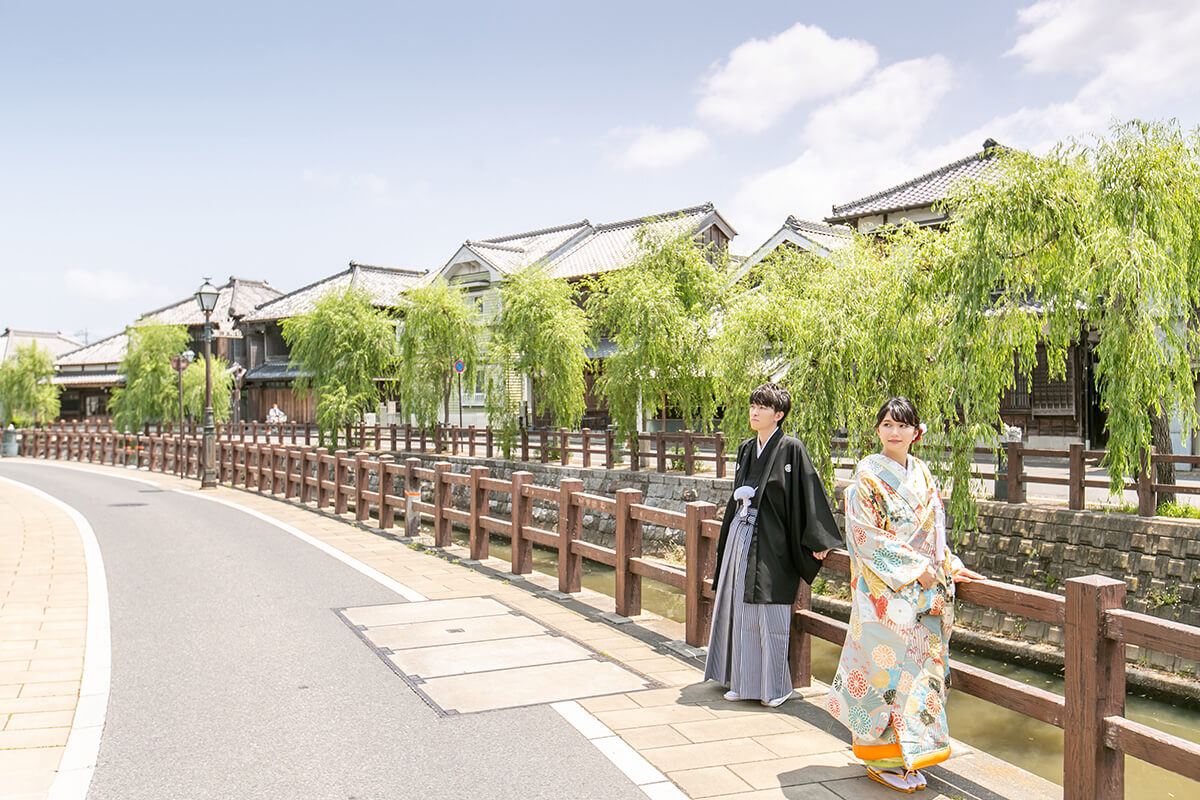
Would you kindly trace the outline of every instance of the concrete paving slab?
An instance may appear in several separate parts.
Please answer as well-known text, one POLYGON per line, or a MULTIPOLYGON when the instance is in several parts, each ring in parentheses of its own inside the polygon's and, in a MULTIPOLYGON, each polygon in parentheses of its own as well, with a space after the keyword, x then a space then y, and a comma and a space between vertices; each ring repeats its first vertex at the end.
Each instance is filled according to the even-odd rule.
POLYGON ((755 789, 765 789, 781 786, 817 783, 825 781, 861 777, 864 767, 846 748, 841 751, 784 759, 772 758, 764 761, 730 765, 732 770, 755 789))
POLYGON ((368 629, 369 638, 377 646, 396 650, 427 647, 476 641, 493 640, 544 634, 546 629, 528 618, 508 615, 469 619, 458 619, 385 626, 368 629))
POLYGON ((682 770, 668 773, 668 777, 683 789, 690 798, 702 798, 751 791, 751 787, 725 766, 699 768, 692 770, 682 770))
POLYGON ((463 674, 593 659, 594 653, 568 639, 543 635, 405 650, 393 653, 386 658, 407 675, 424 679, 463 674))
POLYGON ((644 679, 611 662, 589 660, 562 664, 546 665, 433 679, 422 684, 420 688, 444 710, 465 713, 536 704, 549 703, 598 695, 634 691, 647 687, 644 679))
POLYGON ((509 609, 491 598, 483 597, 468 597, 434 602, 403 603, 343 609, 342 613, 353 623, 371 628, 389 625, 474 617, 494 616, 509 613, 509 609))

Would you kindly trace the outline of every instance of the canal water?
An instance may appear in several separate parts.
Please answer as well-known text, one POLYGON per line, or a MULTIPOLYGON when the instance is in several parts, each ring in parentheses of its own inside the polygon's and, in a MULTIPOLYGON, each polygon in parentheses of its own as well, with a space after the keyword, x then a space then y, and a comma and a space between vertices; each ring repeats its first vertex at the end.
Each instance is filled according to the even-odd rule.
MULTIPOLYGON (((1056 783, 1062 785, 1063 734, 1060 729, 952 689, 947 709, 951 734, 963 742, 1056 783)), ((1128 800, 1150 800, 1200 797, 1200 784, 1128 756, 1126 760, 1125 795, 1128 800)), ((1200 711, 1131 695, 1126 700, 1126 717, 1185 739, 1200 742, 1200 711)), ((1062 695, 1062 677, 1011 665, 978 654, 954 648, 953 659, 1062 695)), ((644 609, 681 623, 685 622, 685 598, 681 591, 653 580, 643 579, 642 596, 644 609)), ((812 666, 814 677, 826 683, 832 682, 841 650, 837 645, 812 637, 812 666)), ((615 588, 614 568, 584 559, 582 580, 584 587, 613 597, 615 588)), ((557 551, 534 545, 533 566, 537 572, 557 575, 557 551)), ((508 539, 491 536, 490 556, 510 562, 512 558, 508 539)), ((466 535, 455 532, 455 543, 466 545, 466 535)))

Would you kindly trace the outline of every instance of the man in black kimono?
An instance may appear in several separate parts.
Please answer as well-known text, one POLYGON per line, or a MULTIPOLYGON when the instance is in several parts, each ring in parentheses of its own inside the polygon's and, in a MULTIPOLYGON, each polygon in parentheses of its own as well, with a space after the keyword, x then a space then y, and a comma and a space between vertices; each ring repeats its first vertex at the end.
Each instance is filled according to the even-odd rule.
POLYGON ((749 418, 757 436, 739 445, 733 492, 726 509, 717 550, 714 609, 705 676, 730 687, 726 699, 754 699, 775 708, 791 696, 792 684, 787 658, 791 608, 802 580, 811 583, 829 550, 843 543, 823 486, 800 440, 784 435, 780 427, 791 407, 789 392, 773 384, 764 384, 751 393, 749 418))

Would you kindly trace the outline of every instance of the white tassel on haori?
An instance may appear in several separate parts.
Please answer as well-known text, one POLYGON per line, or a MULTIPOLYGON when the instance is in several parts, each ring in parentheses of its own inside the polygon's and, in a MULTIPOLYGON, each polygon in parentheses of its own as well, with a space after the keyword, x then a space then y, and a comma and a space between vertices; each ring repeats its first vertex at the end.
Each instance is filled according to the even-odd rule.
POLYGON ((742 503, 740 514, 744 517, 747 515, 751 500, 756 495, 756 488, 748 485, 743 485, 735 490, 733 497, 742 503))

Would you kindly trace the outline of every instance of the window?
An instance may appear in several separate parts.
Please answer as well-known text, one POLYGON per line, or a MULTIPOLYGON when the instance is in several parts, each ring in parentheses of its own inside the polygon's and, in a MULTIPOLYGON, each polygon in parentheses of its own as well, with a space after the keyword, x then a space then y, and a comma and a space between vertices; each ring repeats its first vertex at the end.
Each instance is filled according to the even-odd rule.
POLYGON ((1067 356, 1064 375, 1061 379, 1052 378, 1044 349, 1039 346, 1036 363, 1032 375, 1031 406, 1034 413, 1049 415, 1072 415, 1075 409, 1074 351, 1069 351, 1067 356))

